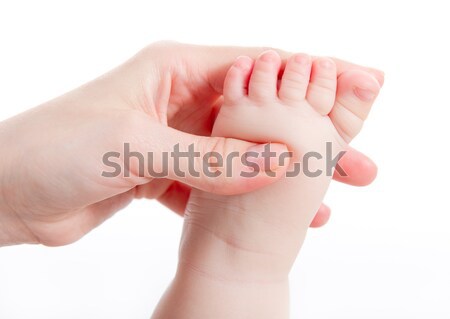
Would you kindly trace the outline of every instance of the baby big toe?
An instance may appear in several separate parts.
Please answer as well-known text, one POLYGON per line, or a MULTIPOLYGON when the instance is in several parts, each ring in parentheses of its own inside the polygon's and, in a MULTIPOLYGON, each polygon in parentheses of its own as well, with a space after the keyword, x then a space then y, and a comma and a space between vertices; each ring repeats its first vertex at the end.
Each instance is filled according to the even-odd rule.
POLYGON ((367 117, 374 101, 379 92, 380 88, 379 82, 373 76, 366 72, 358 70, 351 70, 342 74, 339 78, 337 88, 336 101, 329 115, 334 125, 341 136, 348 144, 360 131, 364 121, 367 117))

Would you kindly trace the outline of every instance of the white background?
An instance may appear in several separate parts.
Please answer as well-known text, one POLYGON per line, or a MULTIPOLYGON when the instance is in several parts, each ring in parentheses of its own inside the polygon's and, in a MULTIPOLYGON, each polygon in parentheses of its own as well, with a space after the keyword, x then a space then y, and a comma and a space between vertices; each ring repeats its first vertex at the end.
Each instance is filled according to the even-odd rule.
MULTIPOLYGON (((379 165, 379 178, 368 188, 354 188, 334 183, 325 201, 333 208, 333 217, 324 229, 312 230, 292 272, 292 318, 450 318, 450 220, 449 197, 450 78, 449 19, 446 1, 281 1, 122 1, 15 1, 0 1, 0 121, 67 91, 109 70, 151 42, 164 39, 203 44, 263 45, 320 55, 330 55, 382 69, 387 73, 385 85, 363 133, 355 140, 354 146, 370 155, 379 165)), ((47 318, 149 318, 155 305, 174 274, 182 220, 156 203, 139 200, 77 243, 60 249, 30 246, 0 248, 0 319, 47 318)))

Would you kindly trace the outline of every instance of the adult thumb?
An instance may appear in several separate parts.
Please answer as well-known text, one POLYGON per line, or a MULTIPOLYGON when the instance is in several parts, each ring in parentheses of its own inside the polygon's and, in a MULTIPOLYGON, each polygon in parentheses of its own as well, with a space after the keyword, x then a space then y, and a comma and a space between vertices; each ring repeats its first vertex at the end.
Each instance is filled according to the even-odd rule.
POLYGON ((257 144, 232 138, 199 136, 190 134, 162 125, 153 125, 151 131, 148 142, 140 145, 141 151, 147 153, 147 164, 146 176, 156 178, 167 178, 185 183, 195 188, 214 193, 230 195, 248 192, 275 182, 284 175, 290 162, 289 152, 285 145, 276 143, 257 144))

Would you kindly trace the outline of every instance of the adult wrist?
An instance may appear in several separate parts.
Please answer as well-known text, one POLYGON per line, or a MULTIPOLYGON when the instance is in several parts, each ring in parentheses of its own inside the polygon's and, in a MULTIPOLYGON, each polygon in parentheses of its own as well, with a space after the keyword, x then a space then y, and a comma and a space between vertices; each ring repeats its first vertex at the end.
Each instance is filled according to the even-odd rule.
POLYGON ((38 239, 34 236, 24 222, 19 219, 9 208, 5 206, 5 202, 0 199, 0 247, 4 246, 8 246, 22 244, 37 244, 39 243, 38 239))
MULTIPOLYGON (((8 187, 7 179, 11 179, 11 176, 7 176, 7 172, 12 172, 7 163, 12 163, 15 161, 7 160, 9 154, 5 151, 2 158, 0 158, 0 247, 27 243, 32 244, 38 243, 38 241, 27 226, 18 216, 12 207, 8 203, 10 202, 6 196, 14 196, 14 192, 7 191, 8 187)), ((3 150, 11 150, 4 139, 6 135, 4 123, 0 123, 0 144, 3 150)))

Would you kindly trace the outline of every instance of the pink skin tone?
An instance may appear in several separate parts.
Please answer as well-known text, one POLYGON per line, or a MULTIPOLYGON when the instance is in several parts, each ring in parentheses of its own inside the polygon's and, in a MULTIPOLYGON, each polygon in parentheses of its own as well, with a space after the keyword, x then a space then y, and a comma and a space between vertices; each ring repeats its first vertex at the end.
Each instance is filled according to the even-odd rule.
MULTIPOLYGON (((324 174, 312 177, 301 173, 294 177, 287 177, 275 183, 249 193, 230 196, 217 195, 194 189, 187 204, 185 222, 181 242, 177 275, 154 314, 154 318, 288 318, 289 308, 288 275, 331 180, 331 176, 324 174)), ((338 75, 335 62, 328 58, 312 59, 306 54, 295 54, 288 59, 280 82, 278 78, 282 62, 280 56, 275 51, 266 51, 254 61, 249 57, 239 57, 229 70, 224 82, 224 103, 216 119, 212 135, 243 139, 257 143, 272 141, 286 145, 293 154, 290 165, 290 171, 306 152, 317 152, 325 157, 326 143, 331 143, 333 156, 348 149, 348 144, 359 132, 380 89, 380 84, 374 76, 364 70, 348 70, 338 75)), ((311 170, 320 169, 325 173, 326 165, 325 160, 316 160, 310 165, 311 170)))
MULTIPOLYGON (((179 178, 172 173, 169 179, 153 179, 149 176, 125 178, 102 178, 101 173, 105 168, 101 161, 103 154, 110 151, 122 151, 124 142, 130 142, 132 149, 144 153, 155 151, 155 158, 161 158, 157 152, 169 150, 177 143, 185 147, 193 142, 202 154, 213 149, 224 154, 230 150, 244 151, 256 143, 220 137, 210 137, 215 117, 220 107, 225 75, 235 59, 241 55, 257 57, 264 48, 208 47, 169 43, 158 43, 149 46, 125 63, 108 73, 64 95, 17 116, 0 123, 0 144, 4 150, 0 162, 0 246, 25 243, 38 243, 51 246, 65 245, 74 242, 99 225, 135 198, 155 198, 180 215, 184 212, 192 187, 227 194, 248 192, 276 181, 262 174, 248 181, 198 178, 179 178)), ((349 175, 346 179, 335 178, 349 184, 365 185, 376 176, 376 166, 361 153, 352 150, 340 161, 349 175)), ((361 67, 335 59, 339 75, 352 69, 370 71, 382 84, 383 74, 377 70, 361 67)), ((315 227, 323 225, 329 217, 329 209, 322 205, 312 223, 315 227)), ((279 52, 284 58, 288 53, 279 52)))

